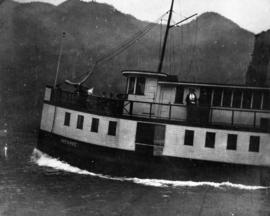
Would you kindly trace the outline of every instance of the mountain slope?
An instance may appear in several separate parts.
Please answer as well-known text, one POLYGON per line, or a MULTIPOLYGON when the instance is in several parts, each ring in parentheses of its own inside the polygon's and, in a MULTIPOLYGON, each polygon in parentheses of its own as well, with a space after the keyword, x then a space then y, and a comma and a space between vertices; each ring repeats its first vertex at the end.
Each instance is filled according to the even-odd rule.
POLYGON ((256 36, 253 54, 252 55, 252 60, 249 66, 247 73, 246 81, 248 85, 263 86, 269 86, 270 84, 270 30, 267 31, 257 35, 256 36))
MULTIPOLYGON (((41 3, 33 3, 21 4, 9 0, 5 0, 0 5, 0 56, 1 60, 0 64, 1 86, 1 94, 6 102, 5 107, 10 112, 15 113, 19 110, 13 104, 19 104, 20 112, 29 112, 31 118, 33 109, 40 110, 42 94, 45 85, 53 83, 57 64, 62 32, 67 32, 63 42, 63 54, 61 62, 59 82, 68 79, 75 80, 90 70, 95 61, 122 43, 149 24, 138 20, 132 16, 121 13, 111 6, 94 2, 84 2, 77 0, 69 0, 57 6, 41 3)), ((170 74, 175 74, 179 76, 179 80, 208 82, 231 83, 244 83, 246 72, 252 51, 254 40, 253 34, 241 28, 231 21, 215 13, 206 13, 189 23, 179 28, 174 28, 170 33, 166 58, 163 71, 170 74)), ((158 65, 161 38, 161 34, 165 28, 155 24, 153 29, 132 47, 111 60, 100 63, 96 69, 94 75, 87 83, 88 86, 94 86, 96 91, 119 91, 123 90, 125 83, 120 71, 124 69, 133 69, 156 70, 158 65)))

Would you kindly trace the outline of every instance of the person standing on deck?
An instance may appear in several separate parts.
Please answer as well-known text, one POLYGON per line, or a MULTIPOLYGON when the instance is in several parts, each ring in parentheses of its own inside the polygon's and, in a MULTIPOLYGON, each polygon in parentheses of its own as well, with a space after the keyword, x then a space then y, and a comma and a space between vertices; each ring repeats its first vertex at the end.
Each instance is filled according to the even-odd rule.
POLYGON ((187 111, 187 120, 190 122, 195 122, 197 119, 197 111, 196 107, 197 103, 197 97, 195 93, 195 91, 192 87, 191 89, 190 87, 189 92, 186 97, 187 111))
POLYGON ((190 90, 189 88, 189 92, 186 98, 186 101, 187 105, 196 105, 197 103, 197 97, 195 93, 195 91, 192 87, 190 90))

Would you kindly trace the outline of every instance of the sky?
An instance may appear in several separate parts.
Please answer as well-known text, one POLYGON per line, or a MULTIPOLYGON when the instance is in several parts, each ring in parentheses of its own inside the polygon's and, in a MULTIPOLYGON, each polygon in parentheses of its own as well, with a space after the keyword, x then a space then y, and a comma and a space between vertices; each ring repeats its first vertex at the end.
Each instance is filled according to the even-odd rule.
MULTIPOLYGON (((255 33, 259 33, 262 31, 270 29, 270 0, 175 0, 175 4, 174 8, 175 14, 174 19, 175 22, 182 18, 187 17, 195 13, 201 14, 205 12, 210 11, 216 12, 230 19, 236 23, 243 28, 255 33)), ((107 3, 114 6, 117 9, 121 11, 132 15, 141 20, 154 21, 170 8, 171 0, 94 0, 97 2, 107 3)), ((65 1, 63 0, 15 0, 21 2, 39 1, 51 3, 56 5, 65 1)), ((83 0, 86 1, 93 1, 91 0, 83 0)))

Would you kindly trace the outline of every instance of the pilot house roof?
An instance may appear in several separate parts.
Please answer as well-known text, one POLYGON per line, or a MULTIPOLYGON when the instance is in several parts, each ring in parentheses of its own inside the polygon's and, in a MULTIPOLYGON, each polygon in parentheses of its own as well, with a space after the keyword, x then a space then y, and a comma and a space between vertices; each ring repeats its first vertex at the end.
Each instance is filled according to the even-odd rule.
POLYGON ((123 73, 122 74, 125 76, 148 76, 161 78, 162 77, 164 78, 168 76, 168 74, 155 72, 154 71, 150 71, 134 70, 126 70, 121 72, 123 73))

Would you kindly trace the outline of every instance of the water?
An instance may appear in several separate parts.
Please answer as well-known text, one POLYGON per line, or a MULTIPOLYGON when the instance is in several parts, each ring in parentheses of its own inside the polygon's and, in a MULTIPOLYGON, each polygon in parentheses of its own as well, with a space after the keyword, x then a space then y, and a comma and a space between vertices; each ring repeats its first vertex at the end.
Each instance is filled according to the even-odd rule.
POLYGON ((57 215, 61 216, 88 215, 161 215, 172 216, 179 215, 253 215, 257 215, 270 216, 270 189, 259 186, 250 186, 242 184, 232 184, 228 182, 209 182, 179 181, 171 181, 155 179, 146 179, 130 178, 107 176, 100 173, 93 173, 76 168, 50 157, 35 149, 36 139, 34 135, 20 134, 22 135, 10 137, 7 141, 3 139, 0 142, 0 216, 13 215, 28 216, 35 215, 42 216, 57 215), (5 152, 5 144, 7 142, 9 148, 5 152))

